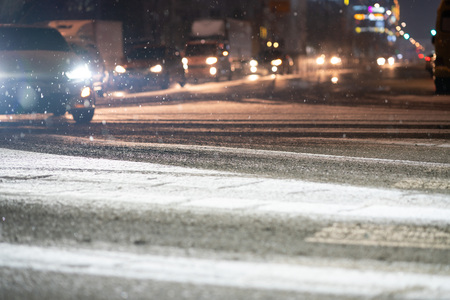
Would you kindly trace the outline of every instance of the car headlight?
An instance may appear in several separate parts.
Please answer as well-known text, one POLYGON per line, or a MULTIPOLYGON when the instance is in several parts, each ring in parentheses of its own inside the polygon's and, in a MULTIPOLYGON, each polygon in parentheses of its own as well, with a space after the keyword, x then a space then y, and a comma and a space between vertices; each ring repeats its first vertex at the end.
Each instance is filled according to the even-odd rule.
POLYGON ((341 58, 337 57, 338 56, 333 56, 330 60, 330 62, 332 65, 336 65, 341 63, 341 58))
POLYGON ((272 60, 271 63, 272 66, 280 66, 282 64, 282 60, 280 59, 274 59, 276 60, 272 60))
POLYGON ((325 61, 325 57, 326 56, 322 55, 320 56, 316 59, 316 63, 319 65, 324 65, 325 61))
POLYGON ((381 66, 385 65, 386 61, 387 60, 383 57, 379 57, 377 60, 377 64, 380 66, 381 66))
POLYGON ((217 57, 209 57, 206 59, 206 63, 209 65, 212 65, 216 63, 217 63, 218 60, 217 57))
POLYGON ((187 58, 185 57, 181 59, 183 67, 186 71, 188 68, 188 62, 189 62, 187 58))
POLYGON ((251 60, 249 63, 250 66, 253 67, 257 67, 258 65, 258 61, 254 60, 251 60))
POLYGON ((115 72, 121 74, 122 74, 126 72, 126 68, 120 65, 117 65, 114 69, 115 72))
POLYGON ((90 96, 91 95, 91 91, 90 87, 84 87, 81 92, 81 94, 80 94, 82 98, 85 98, 90 96))
POLYGON ((82 80, 83 79, 87 79, 91 78, 92 75, 87 65, 83 65, 85 66, 79 66, 67 72, 65 72, 65 74, 70 80, 78 79, 82 80))
POLYGON ((160 73, 162 70, 163 69, 161 65, 159 63, 158 65, 152 66, 150 69, 151 72, 156 73, 160 73))

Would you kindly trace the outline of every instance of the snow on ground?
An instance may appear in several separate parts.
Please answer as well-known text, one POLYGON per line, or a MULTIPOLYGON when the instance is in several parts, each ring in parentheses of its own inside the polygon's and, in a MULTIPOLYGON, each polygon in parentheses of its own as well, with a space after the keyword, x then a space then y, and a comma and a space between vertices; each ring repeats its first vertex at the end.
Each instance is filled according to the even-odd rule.
POLYGON ((329 294, 361 297, 366 299, 383 295, 402 295, 401 299, 446 299, 450 292, 450 276, 443 274, 432 274, 397 271, 345 268, 277 263, 202 259, 178 257, 168 257, 107 251, 62 249, 34 247, 19 245, 0 244, 0 266, 5 268, 28 269, 50 272, 124 278, 133 279, 159 281, 251 289, 288 291, 318 294, 329 294))
MULTIPOLYGON (((260 177, 245 174, 187 168, 147 163, 76 157, 0 149, 0 201, 20 201, 30 203, 36 202, 59 205, 84 206, 91 208, 119 205, 125 208, 127 204, 150 205, 191 212, 206 211, 247 214, 298 216, 335 220, 363 220, 369 224, 354 228, 336 223, 317 232, 305 241, 312 243, 335 243, 333 233, 339 234, 339 244, 353 244, 355 240, 342 238, 340 232, 352 229, 356 234, 366 229, 377 232, 377 223, 389 222, 407 224, 437 224, 448 226, 450 218, 450 198, 445 194, 375 188, 260 177)), ((58 248, 0 243, 0 267, 18 270, 35 270, 44 274, 50 272, 189 284, 305 293, 342 295, 368 299, 382 295, 395 295, 405 299, 446 299, 450 292, 448 283, 450 279, 446 271, 432 273, 425 271, 430 265, 418 263, 409 263, 407 268, 400 269, 368 267, 360 268, 354 264, 330 265, 319 263, 313 258, 304 258, 306 262, 299 264, 238 260, 216 259, 129 253, 112 251, 58 248)), ((450 249, 448 234, 432 227, 432 234, 443 238, 441 242, 426 243, 425 248, 450 249)), ((408 244, 401 244, 396 240, 382 239, 387 246, 402 247, 421 247, 424 239, 416 241, 408 235, 408 244)))
POLYGON ((448 224, 450 219, 450 199, 448 195, 436 193, 364 187, 327 183, 319 183, 290 179, 280 179, 254 176, 245 174, 188 168, 147 163, 76 157, 0 149, 3 162, 0 166, 0 200, 25 199, 68 204, 73 205, 122 205, 129 202, 163 206, 172 209, 196 211, 201 210, 225 211, 246 214, 256 214, 319 217, 323 219, 355 221, 361 220, 376 222, 405 222, 409 224, 448 224))

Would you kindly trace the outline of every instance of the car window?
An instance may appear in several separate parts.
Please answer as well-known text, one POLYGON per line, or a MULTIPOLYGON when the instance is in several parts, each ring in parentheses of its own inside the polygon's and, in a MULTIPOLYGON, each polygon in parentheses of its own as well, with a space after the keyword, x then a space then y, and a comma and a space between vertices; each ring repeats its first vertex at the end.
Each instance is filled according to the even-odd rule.
POLYGON ((445 32, 450 32, 450 11, 447 11, 443 13, 441 26, 441 30, 445 32))
POLYGON ((70 51, 70 48, 64 39, 56 30, 44 28, 12 28, 4 27, 0 29, 0 50, 6 51, 21 50, 40 50, 63 51, 65 52, 70 51))
POLYGON ((186 47, 186 56, 190 56, 207 55, 213 55, 217 52, 217 48, 215 44, 191 44, 186 47))
POLYGON ((128 59, 145 60, 143 59, 155 60, 163 58, 165 54, 165 48, 161 47, 144 47, 140 48, 131 49, 127 55, 128 59))

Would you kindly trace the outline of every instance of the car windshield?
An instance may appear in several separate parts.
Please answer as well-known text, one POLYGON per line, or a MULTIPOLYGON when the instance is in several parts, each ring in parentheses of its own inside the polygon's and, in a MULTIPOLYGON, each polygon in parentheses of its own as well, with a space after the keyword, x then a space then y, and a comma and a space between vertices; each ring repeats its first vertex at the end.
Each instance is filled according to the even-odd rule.
POLYGON ((281 51, 277 50, 267 50, 263 52, 262 52, 259 57, 263 60, 269 60, 278 58, 282 58, 283 55, 281 51))
POLYGON ((204 44, 197 43, 193 44, 189 44, 186 48, 186 56, 192 56, 211 55, 215 55, 217 52, 217 46, 214 44, 206 43, 204 44))
POLYGON ((4 27, 0 27, 0 50, 5 51, 11 51, 20 50, 18 51, 35 50, 64 51, 65 52, 70 51, 70 48, 59 32, 53 29, 41 28, 34 28, 20 27, 16 28, 4 27))
POLYGON ((158 60, 164 58, 165 56, 166 49, 163 47, 138 47, 140 48, 135 48, 131 50, 127 54, 127 58, 134 60, 158 60))

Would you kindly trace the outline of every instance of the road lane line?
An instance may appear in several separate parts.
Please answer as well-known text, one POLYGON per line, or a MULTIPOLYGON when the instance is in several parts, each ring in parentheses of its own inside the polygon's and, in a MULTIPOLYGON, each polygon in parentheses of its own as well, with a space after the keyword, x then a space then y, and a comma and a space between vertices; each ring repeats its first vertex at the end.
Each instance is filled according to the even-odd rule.
POLYGON ((322 243, 348 245, 357 245, 385 247, 419 248, 424 249, 435 249, 450 250, 450 233, 442 229, 431 227, 427 228, 406 226, 402 225, 385 225, 381 226, 376 224, 358 224, 336 223, 331 226, 323 228, 312 236, 305 239, 305 241, 313 243, 322 243))
POLYGON ((144 255, 121 252, 75 249, 44 248, 32 246, 5 244, 0 244, 0 266, 4 268, 19 269, 31 269, 42 272, 56 272, 68 274, 114 277, 120 278, 169 282, 263 290, 276 290, 320 294, 348 295, 366 297, 373 297, 383 295, 396 295, 405 298, 416 299, 421 296, 425 295, 430 299, 446 299, 450 293, 450 275, 446 274, 439 275, 413 272, 331 267, 294 264, 225 260, 215 260, 169 256, 144 255))
MULTIPOLYGON (((133 146, 157 148, 160 149, 181 149, 201 151, 206 151, 216 153, 228 153, 252 155, 268 157, 304 158, 324 159, 340 161, 348 161, 372 163, 395 164, 399 165, 420 166, 427 167, 450 168, 450 163, 444 163, 426 162, 406 160, 389 159, 379 158, 373 158, 346 156, 324 154, 281 151, 254 149, 237 148, 214 146, 191 145, 173 144, 147 143, 143 143, 120 141, 112 141, 97 139, 94 142, 105 145, 124 146, 133 147, 133 146)), ((83 141, 87 143, 93 143, 89 138, 72 137, 68 137, 56 135, 49 135, 56 139, 72 140, 83 141)))
POLYGON ((0 149, 4 162, 0 167, 0 173, 8 174, 9 178, 0 180, 0 200, 23 201, 34 201, 41 198, 49 205, 63 201, 66 205, 81 206, 122 206, 126 203, 147 204, 178 210, 225 212, 247 214, 299 216, 332 220, 376 222, 397 222, 411 224, 441 224, 448 225, 450 220, 450 198, 447 194, 411 192, 393 189, 370 188, 326 183, 319 183, 290 179, 277 179, 251 176, 245 174, 177 167, 146 163, 64 156, 0 149), (26 180, 14 180, 14 178, 30 178, 26 180))

